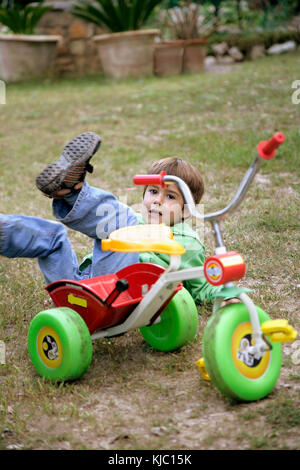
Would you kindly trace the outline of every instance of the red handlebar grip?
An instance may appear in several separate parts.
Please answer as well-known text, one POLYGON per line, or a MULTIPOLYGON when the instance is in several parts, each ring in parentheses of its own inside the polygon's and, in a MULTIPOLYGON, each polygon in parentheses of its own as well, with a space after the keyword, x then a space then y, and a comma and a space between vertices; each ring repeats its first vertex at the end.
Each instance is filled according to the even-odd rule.
POLYGON ((274 136, 267 141, 262 141, 258 144, 257 149, 259 156, 264 159, 272 159, 274 156, 275 158, 276 150, 285 140, 285 137, 283 133, 276 132, 274 136))
POLYGON ((133 179, 133 182, 138 185, 160 185, 163 189, 165 186, 164 179, 163 179, 167 172, 163 171, 159 174, 145 175, 135 175, 133 179))

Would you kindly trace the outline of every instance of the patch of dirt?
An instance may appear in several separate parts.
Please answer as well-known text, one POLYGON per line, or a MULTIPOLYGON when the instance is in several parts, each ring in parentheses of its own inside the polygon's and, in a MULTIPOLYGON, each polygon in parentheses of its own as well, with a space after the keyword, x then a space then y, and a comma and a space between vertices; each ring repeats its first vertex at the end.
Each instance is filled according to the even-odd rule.
MULTIPOLYGON (((193 345, 173 356, 174 363, 170 365, 170 356, 143 350, 143 340, 133 337, 137 355, 147 355, 145 367, 139 359, 127 369, 125 363, 120 362, 119 372, 111 366, 117 363, 111 363, 97 351, 91 367, 84 377, 62 396, 53 396, 51 405, 44 405, 37 414, 31 413, 26 432, 25 447, 37 449, 59 449, 64 450, 80 448, 106 450, 129 449, 173 449, 190 450, 213 449, 292 448, 297 447, 297 434, 293 428, 284 431, 284 436, 281 429, 267 423, 263 410, 273 404, 276 408, 276 400, 280 395, 291 396, 298 391, 290 377, 290 371, 283 367, 281 375, 272 393, 263 400, 251 403, 234 403, 220 394, 211 383, 202 380, 198 371, 194 364, 199 355, 199 345, 193 345), (100 377, 99 370, 106 367, 112 371, 100 377), (124 366, 127 376, 122 376, 124 366), (97 386, 97 374, 100 380, 97 386)), ((22 442, 13 436, 8 436, 7 445, 22 448, 22 442)), ((130 362, 130 356, 123 360, 130 362)))

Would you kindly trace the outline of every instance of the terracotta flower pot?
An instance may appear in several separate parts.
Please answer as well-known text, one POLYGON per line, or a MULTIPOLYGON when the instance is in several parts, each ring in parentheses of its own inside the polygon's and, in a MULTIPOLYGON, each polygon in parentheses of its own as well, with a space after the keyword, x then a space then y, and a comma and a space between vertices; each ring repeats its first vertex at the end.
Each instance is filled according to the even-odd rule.
POLYGON ((185 44, 183 60, 183 73, 194 73, 201 72, 204 67, 204 60, 206 56, 206 39, 191 39, 189 40, 185 40, 185 44))
POLYGON ((0 34, 0 78, 7 82, 14 82, 24 80, 31 78, 49 76, 53 72, 55 63, 57 43, 62 37, 54 35, 30 35, 8 34, 0 34))
POLYGON ((177 40, 179 41, 171 41, 160 43, 155 46, 154 55, 154 74, 158 76, 178 75, 182 73, 183 60, 184 50, 184 41, 177 40))
POLYGON ((129 31, 95 36, 93 39, 97 45, 99 57, 102 64, 103 70, 105 75, 115 78, 140 77, 148 76, 153 74, 153 59, 155 43, 155 37, 160 34, 160 30, 139 30, 135 31, 129 31))

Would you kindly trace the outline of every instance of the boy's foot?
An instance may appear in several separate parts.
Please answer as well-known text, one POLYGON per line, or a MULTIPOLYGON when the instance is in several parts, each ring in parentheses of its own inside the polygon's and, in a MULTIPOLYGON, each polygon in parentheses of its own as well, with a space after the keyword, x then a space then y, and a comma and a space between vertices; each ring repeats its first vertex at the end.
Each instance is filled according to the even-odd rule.
POLYGON ((65 147, 59 159, 46 167, 36 178, 36 184, 37 188, 50 198, 60 198, 80 189, 83 184, 85 178, 86 172, 92 173, 93 169, 89 162, 92 157, 97 151, 100 145, 101 141, 100 137, 96 134, 92 132, 86 132, 72 139, 65 147))

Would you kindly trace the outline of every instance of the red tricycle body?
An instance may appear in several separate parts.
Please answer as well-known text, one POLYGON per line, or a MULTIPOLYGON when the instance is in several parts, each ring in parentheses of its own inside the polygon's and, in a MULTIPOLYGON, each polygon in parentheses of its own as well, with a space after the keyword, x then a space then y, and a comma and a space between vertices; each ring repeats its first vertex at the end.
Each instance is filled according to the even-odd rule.
MULTIPOLYGON (((105 275, 79 281, 61 280, 55 282, 48 285, 46 289, 57 307, 69 307, 76 311, 83 319, 87 325, 91 334, 98 329, 107 328, 122 323, 140 302, 151 287, 166 270, 162 267, 154 264, 146 263, 138 263, 122 269, 116 273, 105 275), (117 283, 121 279, 128 281, 128 289, 120 293, 112 303, 108 303, 107 300, 114 291, 117 283)), ((174 289, 173 293, 157 314, 164 309, 166 305, 181 287, 180 283, 177 288, 174 289)))

